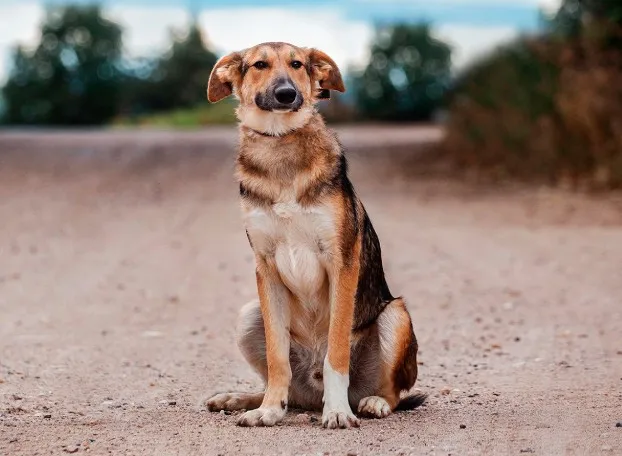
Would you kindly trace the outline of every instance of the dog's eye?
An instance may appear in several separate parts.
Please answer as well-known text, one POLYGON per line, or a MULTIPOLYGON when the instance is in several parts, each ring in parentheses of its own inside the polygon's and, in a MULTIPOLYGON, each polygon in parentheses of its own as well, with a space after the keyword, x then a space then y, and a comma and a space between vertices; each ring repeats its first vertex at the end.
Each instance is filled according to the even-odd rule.
POLYGON ((302 62, 296 60, 296 61, 291 62, 291 65, 294 69, 298 69, 302 67, 303 66, 302 62))
POLYGON ((267 68, 268 65, 267 64, 265 61, 256 61, 253 66, 258 69, 263 69, 267 68))

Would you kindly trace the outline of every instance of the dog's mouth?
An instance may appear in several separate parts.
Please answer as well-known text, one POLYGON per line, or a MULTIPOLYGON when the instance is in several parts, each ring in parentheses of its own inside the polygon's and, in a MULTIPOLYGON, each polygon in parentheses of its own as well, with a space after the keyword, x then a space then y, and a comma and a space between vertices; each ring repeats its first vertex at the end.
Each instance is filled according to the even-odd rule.
POLYGON ((276 83, 265 92, 259 93, 255 96, 255 103, 261 110, 279 113, 297 112, 304 102, 303 96, 290 80, 281 79, 276 81, 276 83))

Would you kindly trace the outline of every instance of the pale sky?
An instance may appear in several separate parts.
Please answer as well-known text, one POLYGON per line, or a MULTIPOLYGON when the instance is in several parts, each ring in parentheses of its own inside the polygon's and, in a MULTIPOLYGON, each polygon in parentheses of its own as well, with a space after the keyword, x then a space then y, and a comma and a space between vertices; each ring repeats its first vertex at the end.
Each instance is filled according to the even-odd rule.
MULTIPOLYGON (((373 21, 385 21, 426 19, 432 22, 435 35, 454 47, 453 66, 458 70, 474 58, 515 37, 523 31, 530 31, 536 27, 538 8, 550 13, 559 6, 560 0, 322 0, 313 3, 293 0, 275 0, 262 2, 239 0, 104 0, 104 13, 124 26, 125 53, 130 56, 153 55, 166 49, 170 28, 183 29, 190 19, 189 7, 198 12, 199 22, 211 46, 220 54, 244 48, 265 41, 287 41, 300 46, 312 46, 326 51, 343 70, 349 65, 364 65, 367 60, 367 50, 373 34, 373 21)), ((44 4, 63 3, 63 0, 0 0, 0 85, 6 80, 11 50, 17 43, 32 47, 39 39, 38 27, 44 16, 44 4)), ((90 0, 76 0, 87 4, 90 0)))

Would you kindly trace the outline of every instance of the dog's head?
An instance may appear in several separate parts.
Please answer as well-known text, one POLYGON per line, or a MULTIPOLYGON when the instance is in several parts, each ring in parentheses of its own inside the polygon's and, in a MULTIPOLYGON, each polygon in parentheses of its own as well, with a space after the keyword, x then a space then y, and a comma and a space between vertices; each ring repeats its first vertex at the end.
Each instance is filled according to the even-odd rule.
POLYGON ((313 113, 313 105, 321 98, 328 98, 328 90, 346 91, 340 72, 334 61, 326 54, 316 49, 300 48, 287 43, 264 43, 239 52, 235 52, 221 58, 214 67, 210 76, 207 93, 209 102, 217 102, 233 93, 240 101, 237 113, 241 123, 261 132, 277 135, 286 133, 304 125, 313 113))

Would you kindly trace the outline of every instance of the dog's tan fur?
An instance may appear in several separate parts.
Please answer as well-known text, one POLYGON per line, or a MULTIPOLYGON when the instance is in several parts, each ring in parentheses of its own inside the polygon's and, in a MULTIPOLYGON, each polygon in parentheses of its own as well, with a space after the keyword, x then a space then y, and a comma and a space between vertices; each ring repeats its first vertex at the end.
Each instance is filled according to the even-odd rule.
POLYGON ((417 377, 416 343, 409 314, 401 298, 392 298, 385 281, 377 237, 362 204, 354 193, 346 172, 346 161, 338 141, 315 109, 316 101, 328 90, 345 91, 339 70, 333 60, 321 51, 296 47, 286 43, 265 43, 221 58, 213 69, 208 86, 208 99, 215 102, 233 93, 240 101, 237 113, 240 120, 240 146, 237 164, 242 206, 248 238, 255 254, 259 304, 251 303, 243 308, 240 319, 239 344, 243 354, 266 382, 265 394, 228 393, 216 395, 207 402, 211 410, 253 409, 240 416, 239 425, 274 425, 283 419, 288 405, 305 408, 323 407, 323 425, 329 428, 359 426, 359 420, 351 411, 353 405, 363 415, 383 418, 398 407, 417 406, 424 400, 423 396, 413 396, 400 403, 400 393, 411 388, 417 377), (276 111, 258 108, 257 96, 267 97, 276 82, 286 79, 294 85, 302 102, 296 109, 276 111))

